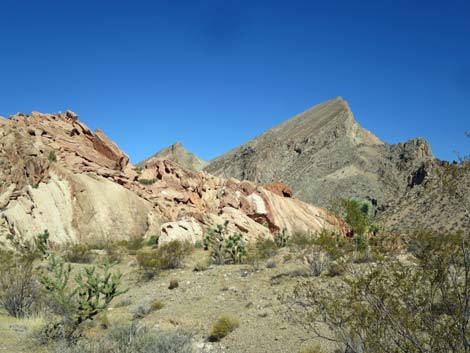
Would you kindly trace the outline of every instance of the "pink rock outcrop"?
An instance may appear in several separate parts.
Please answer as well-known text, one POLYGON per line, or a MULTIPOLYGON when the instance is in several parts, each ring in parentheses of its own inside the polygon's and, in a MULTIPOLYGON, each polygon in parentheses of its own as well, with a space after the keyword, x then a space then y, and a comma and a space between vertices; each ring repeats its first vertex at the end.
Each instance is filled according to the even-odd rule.
POLYGON ((344 223, 325 210, 293 198, 291 190, 281 182, 262 187, 250 182, 216 177, 209 174, 185 169, 172 161, 152 158, 142 168, 135 168, 129 164, 129 157, 98 128, 94 134, 84 123, 78 121, 78 115, 68 110, 66 114, 42 114, 34 111, 31 115, 15 115, 5 120, 0 120, 0 160, 4 168, 0 172, 3 182, 0 186, 0 203, 4 206, 0 211, 0 235, 29 236, 39 229, 56 230, 56 241, 93 241, 99 238, 112 239, 141 235, 164 233, 170 238, 179 237, 192 239, 195 228, 199 237, 209 228, 228 220, 233 231, 242 232, 248 240, 261 236, 268 237, 284 228, 291 232, 300 231, 318 232, 324 229, 346 233, 344 223), (128 229, 124 233, 115 227, 128 229), (43 214, 51 212, 50 218, 43 214))

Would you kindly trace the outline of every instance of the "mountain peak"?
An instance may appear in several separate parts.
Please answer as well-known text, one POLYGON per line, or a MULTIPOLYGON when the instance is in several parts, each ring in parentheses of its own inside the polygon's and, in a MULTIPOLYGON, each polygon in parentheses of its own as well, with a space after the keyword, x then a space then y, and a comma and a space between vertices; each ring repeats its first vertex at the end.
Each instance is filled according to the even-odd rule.
POLYGON ((198 171, 202 170, 207 163, 191 152, 184 147, 182 142, 178 141, 173 144, 167 147, 162 149, 156 153, 152 156, 141 162, 136 165, 142 167, 147 163, 152 160, 159 159, 165 159, 173 161, 186 168, 198 171))

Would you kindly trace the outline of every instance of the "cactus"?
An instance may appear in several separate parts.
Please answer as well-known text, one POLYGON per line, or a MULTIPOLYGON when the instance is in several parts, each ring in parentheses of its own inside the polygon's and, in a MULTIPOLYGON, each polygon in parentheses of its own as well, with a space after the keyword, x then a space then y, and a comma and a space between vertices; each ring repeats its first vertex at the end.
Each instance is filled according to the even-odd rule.
POLYGON ((246 251, 245 244, 243 240, 242 235, 237 233, 231 235, 226 239, 225 252, 226 256, 226 260, 231 263, 242 263, 246 256, 246 251))
POLYGON ((228 236, 228 227, 229 221, 225 221, 223 225, 218 225, 214 228, 209 230, 204 240, 204 246, 205 250, 209 250, 211 253, 211 262, 218 265, 223 265, 226 263, 242 263, 246 255, 245 244, 241 234, 237 233, 228 236))
POLYGON ((204 240, 204 246, 205 250, 210 250, 211 254, 211 259, 212 263, 219 265, 225 264, 225 238, 228 231, 227 229, 229 221, 225 221, 224 225, 217 225, 216 228, 210 229, 204 240))
POLYGON ((275 233, 274 236, 274 241, 277 247, 279 248, 286 247, 288 243, 289 239, 289 237, 287 233, 287 229, 285 228, 283 228, 282 232, 275 233))
POLYGON ((85 268, 83 272, 79 272, 74 279, 76 285, 73 289, 69 282, 72 269, 70 264, 66 265, 63 259, 52 254, 49 255, 49 264, 50 274, 43 271, 40 277, 40 281, 44 289, 59 306, 63 315, 63 320, 53 326, 62 326, 62 338, 69 340, 76 338, 76 333, 82 323, 87 320, 91 320, 106 309, 110 303, 112 299, 125 292, 118 289, 121 277, 121 273, 111 273, 109 263, 105 263, 101 268, 101 273, 97 272, 95 267, 85 268))

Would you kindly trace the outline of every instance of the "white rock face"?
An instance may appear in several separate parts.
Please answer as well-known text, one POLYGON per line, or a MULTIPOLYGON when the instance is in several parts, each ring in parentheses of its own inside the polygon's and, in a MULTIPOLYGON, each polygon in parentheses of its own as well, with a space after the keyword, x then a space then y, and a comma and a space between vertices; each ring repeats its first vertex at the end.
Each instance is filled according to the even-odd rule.
POLYGON ((190 218, 174 222, 170 222, 166 223, 161 226, 160 231, 159 245, 167 243, 176 240, 183 241, 187 241, 193 244, 197 241, 202 241, 204 233, 202 227, 196 220, 190 218))

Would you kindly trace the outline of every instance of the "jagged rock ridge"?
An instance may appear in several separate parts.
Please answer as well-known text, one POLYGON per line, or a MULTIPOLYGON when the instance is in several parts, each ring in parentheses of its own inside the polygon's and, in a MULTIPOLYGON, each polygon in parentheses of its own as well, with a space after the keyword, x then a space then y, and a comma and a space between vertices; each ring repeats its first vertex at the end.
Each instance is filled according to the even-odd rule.
POLYGON ((77 115, 69 111, 65 114, 42 114, 34 111, 31 115, 18 114, 0 121, 0 244, 8 244, 8 238, 29 239, 46 229, 51 233, 51 241, 56 243, 77 242, 91 242, 124 239, 135 236, 148 236, 161 233, 160 242, 172 239, 201 240, 206 229, 229 219, 232 231, 242 232, 249 241, 258 237, 271 237, 272 233, 285 227, 290 231, 318 231, 325 229, 346 232, 343 222, 324 210, 278 192, 285 189, 277 185, 271 191, 250 182, 216 177, 206 173, 189 170, 171 161, 156 158, 148 161, 139 169, 129 164, 129 158, 101 131, 92 132, 86 125, 79 121, 77 115))
POLYGON ((197 171, 201 171, 207 163, 191 152, 186 149, 181 142, 176 142, 176 143, 159 151, 155 154, 149 158, 143 161, 136 164, 137 167, 142 167, 148 162, 154 159, 165 159, 174 161, 180 165, 185 168, 190 169, 197 171))

